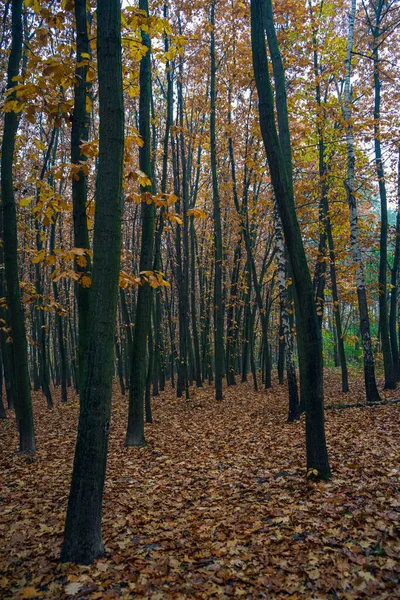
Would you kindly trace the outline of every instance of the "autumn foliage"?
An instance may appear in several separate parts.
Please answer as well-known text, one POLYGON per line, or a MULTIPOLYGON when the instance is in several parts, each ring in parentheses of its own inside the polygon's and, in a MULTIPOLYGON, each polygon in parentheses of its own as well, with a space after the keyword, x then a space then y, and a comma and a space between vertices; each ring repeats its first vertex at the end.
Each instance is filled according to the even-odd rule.
POLYGON ((400 4, 395 0, 188 0, 121 2, 117 0, 0 0, 1 209, 0 214, 0 598, 123 598, 267 598, 351 600, 400 597, 399 538, 399 348, 400 175, 399 106, 400 4))

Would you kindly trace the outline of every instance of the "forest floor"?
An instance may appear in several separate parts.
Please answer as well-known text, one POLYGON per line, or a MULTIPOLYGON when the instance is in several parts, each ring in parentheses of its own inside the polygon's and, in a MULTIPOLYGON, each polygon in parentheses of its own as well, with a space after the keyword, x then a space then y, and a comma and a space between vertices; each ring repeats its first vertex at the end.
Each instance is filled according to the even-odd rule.
MULTIPOLYGON (((326 411, 327 436, 333 479, 322 484, 305 480, 304 416, 297 424, 286 423, 286 389, 274 383, 272 390, 255 393, 249 383, 226 389, 223 402, 215 403, 211 387, 192 391, 191 401, 176 399, 171 389, 153 400, 154 425, 146 425, 147 448, 124 448, 128 404, 115 385, 103 518, 104 557, 89 567, 58 563, 71 473, 78 413, 77 398, 61 406, 57 389, 55 409, 49 411, 41 394, 34 394, 37 453, 33 458, 16 454, 18 443, 13 415, 0 424, 0 599, 44 598, 127 599, 133 598, 170 599, 247 598, 325 599, 400 598, 400 404, 326 411)), ((362 378, 352 378, 350 394, 341 394, 338 373, 329 373, 326 382, 326 404, 364 401, 362 378)), ((400 398, 400 390, 382 394, 387 398, 400 398)))

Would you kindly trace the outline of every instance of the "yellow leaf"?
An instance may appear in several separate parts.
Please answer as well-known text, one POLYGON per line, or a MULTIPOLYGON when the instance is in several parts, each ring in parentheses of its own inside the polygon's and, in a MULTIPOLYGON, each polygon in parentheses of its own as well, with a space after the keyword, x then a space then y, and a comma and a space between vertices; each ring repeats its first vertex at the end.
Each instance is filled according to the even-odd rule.
POLYGON ((164 218, 174 223, 174 222, 178 224, 179 225, 183 225, 183 221, 181 217, 177 214, 169 213, 165 213, 164 216, 164 218))
POLYGON ((20 206, 27 207, 31 203, 34 198, 34 196, 29 196, 31 197, 26 197, 21 199, 20 202, 20 206))
POLYGON ((17 113, 21 112, 24 104, 15 100, 10 100, 5 103, 3 107, 3 111, 6 113, 13 112, 17 113))
POLYGON ((49 255, 46 260, 46 264, 50 266, 55 264, 56 262, 56 257, 53 255, 49 255))
POLYGON ((90 288, 91 286, 91 279, 89 276, 85 275, 80 279, 81 286, 85 288, 90 288))
POLYGON ((37 264, 44 260, 45 256, 45 250, 42 250, 38 252, 35 257, 32 258, 31 261, 33 264, 37 264))
POLYGON ((205 212, 198 208, 194 208, 187 211, 187 216, 192 216, 195 218, 207 219, 207 216, 205 212))
POLYGON ((85 256, 77 256, 76 261, 77 264, 81 267, 86 267, 87 265, 87 260, 85 256))
POLYGON ((94 68, 90 67, 89 68, 86 75, 86 82, 90 82, 94 80, 96 73, 94 68))
POLYGON ((307 478, 309 478, 313 476, 317 477, 319 472, 315 469, 311 468, 307 471, 307 478))

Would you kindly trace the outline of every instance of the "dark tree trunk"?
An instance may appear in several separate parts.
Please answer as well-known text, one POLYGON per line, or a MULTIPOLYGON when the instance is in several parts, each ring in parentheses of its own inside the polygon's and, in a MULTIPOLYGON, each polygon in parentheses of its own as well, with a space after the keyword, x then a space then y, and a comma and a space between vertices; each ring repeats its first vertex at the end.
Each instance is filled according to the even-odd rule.
POLYGON ((148 341, 148 363, 146 379, 145 400, 145 417, 146 423, 153 423, 151 401, 151 384, 153 376, 154 356, 154 350, 152 329, 150 326, 149 330, 148 341))
MULTIPOLYGON (((163 346, 161 288, 156 288, 155 293, 154 322, 154 354, 153 377, 153 396, 159 396, 159 390, 164 389, 164 383, 162 383, 164 377, 163 370, 163 346)), ((170 61, 167 61, 166 66, 167 88, 167 100, 165 130, 164 134, 163 145, 162 177, 161 184, 161 193, 166 194, 167 189, 168 161, 170 132, 170 128, 173 122, 173 85, 170 61)), ((164 224, 164 209, 162 208, 160 212, 159 222, 155 239, 154 260, 154 271, 160 270, 161 266, 161 249, 162 235, 164 224)), ((167 54, 169 48, 169 43, 168 36, 165 36, 164 43, 164 49, 167 54)), ((164 3, 164 18, 168 19, 168 5, 164 3)))
POLYGON ((2 360, 0 360, 0 419, 6 419, 7 417, 6 411, 4 406, 3 395, 3 375, 2 360))
POLYGON ((336 266, 334 246, 331 223, 328 215, 327 214, 326 225, 329 251, 330 265, 330 271, 332 295, 334 319, 335 319, 335 327, 338 355, 341 368, 342 386, 342 392, 346 393, 349 391, 348 380, 348 374, 347 365, 344 347, 344 339, 342 329, 341 317, 339 307, 339 301, 337 285, 336 270, 336 266))
MULTIPOLYGON (((71 131, 71 162, 77 165, 86 161, 86 156, 81 150, 80 145, 89 140, 90 114, 86 105, 90 84, 86 81, 89 62, 88 58, 91 54, 88 30, 88 16, 86 10, 87 0, 75 0, 76 40, 76 57, 74 106, 71 131)), ((74 228, 74 247, 90 249, 86 212, 87 200, 87 176, 81 167, 72 179, 73 220, 74 228)), ((88 334, 88 317, 90 288, 82 286, 78 281, 75 285, 78 310, 78 363, 79 381, 82 382, 82 376, 84 357, 88 334)), ((86 253, 86 266, 80 266, 75 262, 75 269, 81 277, 90 271, 90 256, 86 253)))
MULTIPOLYGON (((131 376, 129 394, 129 404, 128 425, 125 444, 129 446, 142 446, 146 444, 144 432, 144 403, 146 379, 146 359, 147 341, 151 322, 152 288, 145 280, 138 288, 138 292, 131 363, 131 376)), ((150 121, 151 79, 151 44, 149 35, 142 29, 141 34, 141 43, 148 49, 140 64, 139 130, 144 144, 139 150, 139 163, 141 171, 151 180, 151 144, 150 121)), ((142 230, 140 260, 140 273, 153 270, 155 205, 151 198, 152 189, 151 185, 141 186, 142 201, 141 206, 141 216, 142 230)), ((138 8, 148 14, 148 0, 140 0, 138 8)))
POLYGON ((123 368, 121 350, 121 346, 119 342, 118 335, 117 333, 115 336, 115 354, 117 365, 117 370, 120 387, 121 393, 123 395, 125 395, 125 386, 123 374, 123 368))
MULTIPOLYGON (((281 218, 298 301, 297 312, 297 320, 301 324, 302 346, 306 368, 304 384, 306 407, 306 431, 307 471, 310 476, 325 479, 331 477, 325 437, 323 391, 323 369, 321 333, 318 322, 311 279, 295 210, 292 184, 285 165, 285 161, 275 123, 273 94, 269 77, 263 22, 262 0, 251 0, 251 32, 254 70, 259 99, 260 125, 275 195, 281 218)), ((280 72, 275 70, 275 80, 284 78, 283 67, 280 72)), ((271 0, 266 0, 266 5, 272 13, 271 0)), ((270 45, 277 43, 275 39, 270 39, 270 45)))
MULTIPOLYGON (((56 308, 55 318, 57 331, 59 355, 61 388, 61 402, 67 402, 68 398, 67 389, 67 361, 63 325, 63 318, 56 308)), ((56 225, 54 222, 51 229, 50 248, 50 252, 54 252, 55 242, 55 231, 56 225)), ((54 299, 57 304, 60 300, 58 285, 58 282, 53 281, 52 284, 54 299)))
POLYGON ((349 26, 345 65, 346 71, 344 82, 344 87, 342 107, 342 114, 345 122, 347 159, 347 176, 345 182, 345 186, 350 215, 350 237, 353 262, 356 268, 356 279, 360 324, 360 330, 363 348, 365 386, 367 402, 378 402, 380 398, 376 383, 374 358, 372 348, 366 290, 361 251, 359 242, 358 221, 358 216, 355 192, 355 161, 354 140, 352 120, 351 62, 354 39, 354 27, 356 11, 356 0, 351 0, 351 9, 349 15, 349 26))
POLYGON ((215 1, 213 0, 211 7, 210 23, 211 29, 210 53, 211 63, 210 104, 210 155, 212 178, 213 210, 214 224, 214 248, 215 264, 214 287, 214 341, 215 363, 215 390, 216 400, 223 400, 223 395, 222 384, 224 372, 224 314, 222 285, 223 259, 221 216, 220 200, 218 186, 216 140, 216 67, 215 44, 215 1))
POLYGON ((114 364, 114 344, 121 245, 121 205, 124 138, 124 117, 121 56, 121 12, 119 0, 97 0, 97 47, 99 90, 99 157, 96 196, 93 273, 90 304, 88 340, 85 356, 78 431, 71 487, 69 498, 61 557, 61 561, 89 564, 104 553, 101 531, 102 503, 110 426, 112 384, 114 364))
POLYGON ((387 199, 385 177, 382 159, 381 145, 380 116, 381 88, 381 82, 379 68, 378 47, 381 42, 377 40, 381 33, 378 22, 374 31, 374 49, 373 53, 374 63, 374 91, 375 95, 374 110, 374 135, 375 157, 376 174, 378 179, 381 210, 380 249, 379 274, 378 280, 379 286, 379 319, 383 358, 384 365, 385 389, 395 389, 396 385, 396 381, 390 343, 387 304, 387 248, 388 226, 387 199))
MULTIPOLYGON (((24 315, 21 303, 18 266, 18 243, 16 209, 14 194, 13 171, 13 161, 15 145, 15 139, 18 126, 18 117, 16 112, 5 112, 3 133, 1 163, 1 194, 3 217, 4 258, 7 294, 7 305, 9 310, 13 352, 13 359, 15 390, 15 402, 16 416, 20 439, 20 452, 33 453, 36 451, 30 387, 27 345, 24 315)), ((23 36, 21 15, 22 11, 22 0, 12 0, 12 42, 8 65, 7 78, 7 87, 10 91, 16 84, 14 78, 18 76, 22 51, 23 36)), ((11 92, 9 99, 14 98, 11 92)))

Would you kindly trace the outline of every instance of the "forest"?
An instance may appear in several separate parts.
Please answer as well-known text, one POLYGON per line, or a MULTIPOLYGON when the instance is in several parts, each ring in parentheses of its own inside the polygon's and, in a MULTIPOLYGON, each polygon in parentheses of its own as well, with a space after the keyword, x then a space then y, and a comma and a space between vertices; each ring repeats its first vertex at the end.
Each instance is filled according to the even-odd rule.
POLYGON ((400 241, 400 1, 389 0, 0 0, 1 153, 0 272, 0 598, 175 599, 241 598, 344 600, 400 598, 400 318, 399 277, 400 241))

